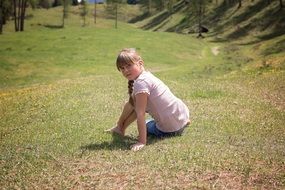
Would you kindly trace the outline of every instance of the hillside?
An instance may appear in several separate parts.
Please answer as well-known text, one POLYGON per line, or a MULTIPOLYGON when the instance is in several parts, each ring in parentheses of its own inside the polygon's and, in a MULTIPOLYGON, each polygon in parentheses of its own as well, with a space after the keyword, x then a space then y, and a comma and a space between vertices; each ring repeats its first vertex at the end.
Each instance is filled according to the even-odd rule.
MULTIPOLYGON (((120 21, 115 29, 114 16, 106 11, 104 5, 99 5, 98 10, 98 21, 94 23, 91 10, 84 26, 80 14, 80 6, 71 8, 65 27, 61 26, 62 7, 29 10, 24 32, 14 32, 12 19, 5 27, 4 33, 0 38, 0 189, 85 189, 107 190, 128 189, 153 190, 162 189, 245 189, 285 189, 285 169, 284 165, 285 145, 285 78, 284 71, 267 64, 269 60, 281 60, 283 53, 278 51, 282 46, 283 35, 258 42, 250 43, 250 38, 227 40, 225 31, 215 38, 213 30, 203 38, 196 38, 196 34, 183 35, 172 32, 153 32, 139 29, 123 21, 141 13, 138 6, 130 6, 120 7, 120 21), (117 52, 124 47, 135 47, 144 59, 145 68, 160 78, 189 107, 192 122, 182 136, 164 139, 149 137, 147 146, 139 152, 132 152, 129 147, 137 141, 138 132, 135 123, 128 128, 125 139, 103 131, 114 126, 128 97, 127 81, 117 69, 115 65, 117 52), (248 65, 254 66, 255 60, 265 61, 262 67, 246 69, 248 65), (257 54, 266 51, 267 54, 257 54), (268 49, 269 44, 274 48, 268 49)), ((173 17, 178 20, 185 18, 182 6, 173 17)), ((164 24, 166 28, 179 22, 173 20, 164 24)), ((148 23, 155 15, 139 23, 148 23)))
MULTIPOLYGON (((221 35, 225 38, 230 39, 238 39, 247 35, 260 36, 266 39, 278 36, 285 34, 284 28, 285 26, 285 16, 284 18, 285 11, 284 9, 280 9, 278 1, 274 1, 269 5, 265 0, 258 0, 254 1, 245 1, 240 9, 236 3, 228 5, 221 2, 217 4, 213 3, 207 6, 201 23, 208 28, 213 35, 221 35)), ((188 8, 183 1, 179 1, 174 7, 172 15, 166 10, 159 12, 144 20, 137 20, 136 24, 140 27, 144 29, 156 31, 163 31, 185 33, 192 33, 197 31, 198 20, 195 18, 196 12, 188 8)))
MULTIPOLYGON (((207 8, 201 24, 209 29, 209 33, 205 34, 206 40, 217 42, 229 42, 233 45, 237 45, 237 48, 246 48, 246 53, 250 55, 255 67, 271 67, 279 69, 284 69, 285 59, 284 51, 285 49, 285 16, 285 9, 279 9, 279 1, 275 1, 268 5, 266 0, 258 0, 254 1, 244 1, 242 7, 238 9, 237 3, 230 6, 223 3, 213 3, 207 8)), ((194 15, 197 13, 189 11, 182 0, 175 5, 173 14, 169 14, 167 10, 155 14, 145 19, 137 21, 136 25, 140 28, 153 31, 174 32, 185 34, 197 35, 198 21, 194 15)))

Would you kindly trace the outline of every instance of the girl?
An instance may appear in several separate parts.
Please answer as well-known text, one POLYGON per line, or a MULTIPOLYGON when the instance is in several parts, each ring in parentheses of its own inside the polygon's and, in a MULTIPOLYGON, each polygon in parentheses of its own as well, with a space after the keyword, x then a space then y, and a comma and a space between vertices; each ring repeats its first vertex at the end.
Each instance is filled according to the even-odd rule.
POLYGON ((128 79, 129 100, 125 105, 116 126, 106 131, 120 134, 124 137, 126 129, 133 121, 137 120, 138 134, 139 132, 138 142, 130 147, 135 151, 142 149, 147 144, 147 135, 153 135, 159 137, 181 135, 184 129, 190 122, 189 115, 189 111, 186 105, 170 91, 168 87, 164 83, 149 72, 145 71, 144 66, 144 62, 134 49, 123 49, 119 54, 116 61, 117 69, 122 73, 124 77, 128 79), (149 113, 152 117, 154 119, 146 123, 145 120, 145 113, 149 113))

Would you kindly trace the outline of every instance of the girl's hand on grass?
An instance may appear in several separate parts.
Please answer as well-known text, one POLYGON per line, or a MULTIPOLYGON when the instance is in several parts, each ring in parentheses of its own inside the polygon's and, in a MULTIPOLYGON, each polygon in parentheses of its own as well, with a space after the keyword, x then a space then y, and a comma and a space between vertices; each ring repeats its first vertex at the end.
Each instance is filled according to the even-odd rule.
POLYGON ((138 151, 142 149, 145 145, 145 144, 139 142, 131 146, 131 150, 134 151, 138 151))

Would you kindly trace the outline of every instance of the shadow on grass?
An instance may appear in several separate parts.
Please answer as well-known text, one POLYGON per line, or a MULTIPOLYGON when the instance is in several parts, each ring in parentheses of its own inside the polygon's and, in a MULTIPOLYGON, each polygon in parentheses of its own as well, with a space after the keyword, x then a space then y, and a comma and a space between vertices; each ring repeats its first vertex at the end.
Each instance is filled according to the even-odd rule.
POLYGON ((166 11, 163 12, 154 18, 148 23, 146 25, 142 26, 142 29, 147 30, 148 30, 157 26, 164 21, 169 18, 170 14, 166 11))
POLYGON ((127 21, 130 23, 135 23, 141 21, 145 19, 150 15, 148 14, 150 13, 147 12, 143 13, 143 14, 131 19, 132 20, 127 21))
POLYGON ((173 8, 172 12, 170 12, 167 10, 161 11, 161 13, 160 13, 150 20, 150 22, 149 22, 143 26, 141 28, 145 30, 148 30, 156 28, 155 32, 156 31, 165 25, 169 22, 169 18, 174 14, 180 11, 185 8, 184 1, 180 1, 174 5, 173 8), (163 24, 161 26, 161 23, 165 23, 163 24))
POLYGON ((283 52, 285 48, 285 39, 283 40, 278 41, 273 45, 267 46, 266 49, 265 48, 262 52, 262 55, 266 55, 265 56, 279 53, 283 52))
POLYGON ((52 29, 62 29, 63 27, 63 25, 53 25, 48 24, 44 25, 44 27, 52 29))
MULTIPOLYGON (((80 147, 80 149, 84 151, 89 150, 89 151, 104 150, 130 150, 130 146, 136 143, 137 141, 137 139, 133 137, 129 136, 121 137, 120 135, 116 134, 112 134, 112 141, 107 141, 98 143, 94 143, 80 147)), ((148 144, 152 144, 161 140, 163 139, 161 139, 150 136, 150 137, 147 138, 148 144)))
POLYGON ((119 150, 117 149, 124 150, 128 150, 131 145, 131 144, 135 143, 135 138, 127 136, 123 137, 120 137, 122 136, 116 134, 112 134, 112 141, 107 141, 98 143, 94 143, 84 146, 81 147, 82 150, 87 150, 91 151, 100 150, 119 150))
MULTIPOLYGON (((285 34, 284 25, 284 9, 280 10, 278 3, 273 4, 273 1, 269 7, 268 2, 264 1, 258 1, 250 6, 244 8, 244 11, 240 14, 236 14, 239 9, 233 10, 233 12, 229 17, 228 21, 220 24, 216 27, 214 31, 209 37, 214 37, 222 33, 225 27, 229 25, 235 26, 234 30, 223 38, 226 40, 233 40, 240 39, 251 34, 255 34, 254 36, 259 39, 254 39, 249 42, 249 44, 253 44, 258 43, 262 41, 271 39, 285 34), (260 14, 257 16, 255 15, 260 14)), ((222 4, 216 11, 218 14, 214 14, 215 17, 210 17, 209 21, 210 20, 214 20, 216 24, 217 23, 223 20, 221 16, 225 15, 219 15, 219 9, 220 11, 226 13, 227 9, 223 10, 228 6, 222 4)), ((220 38, 217 42, 221 42, 220 38)), ((240 45, 246 45, 245 43, 240 45)))

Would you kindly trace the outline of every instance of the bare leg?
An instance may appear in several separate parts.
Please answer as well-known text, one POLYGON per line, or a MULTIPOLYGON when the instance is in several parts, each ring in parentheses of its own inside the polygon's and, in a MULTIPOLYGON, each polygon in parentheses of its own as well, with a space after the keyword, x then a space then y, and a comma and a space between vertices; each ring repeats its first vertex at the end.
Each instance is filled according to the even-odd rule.
POLYGON ((136 120, 136 114, 133 106, 128 102, 124 105, 124 106, 123 110, 119 119, 116 126, 110 129, 106 130, 106 131, 110 132, 114 132, 119 134, 123 136, 124 136, 126 128, 134 121, 136 120))
POLYGON ((124 135, 127 128, 131 123, 135 121, 137 117, 136 118, 136 114, 134 110, 124 121, 123 125, 119 126, 118 126, 123 135, 124 135))
POLYGON ((135 113, 134 107, 128 102, 126 102, 123 109, 121 114, 117 123, 118 126, 120 126, 124 125, 124 123, 131 114, 133 114, 134 111, 135 113))

